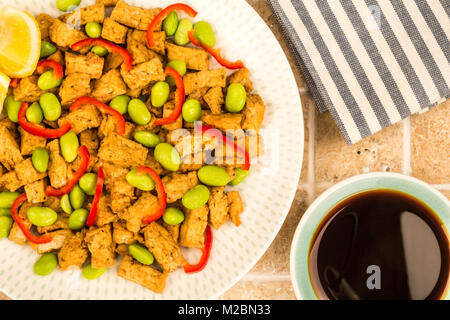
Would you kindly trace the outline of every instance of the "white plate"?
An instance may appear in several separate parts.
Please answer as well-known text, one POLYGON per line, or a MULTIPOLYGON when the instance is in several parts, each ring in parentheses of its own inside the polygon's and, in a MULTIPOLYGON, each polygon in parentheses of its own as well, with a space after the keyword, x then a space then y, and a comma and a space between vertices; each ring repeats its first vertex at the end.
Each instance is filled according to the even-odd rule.
MULTIPOLYGON (((267 249, 277 234, 290 208, 298 183, 302 163, 304 138, 302 109, 296 82, 289 64, 277 40, 257 13, 243 0, 188 0, 188 4, 192 5, 199 13, 195 20, 206 20, 212 22, 216 32, 217 46, 222 48, 223 55, 231 60, 242 59, 251 72, 256 92, 261 95, 267 106, 267 110, 262 132, 265 143, 265 154, 253 168, 251 175, 238 188, 244 200, 245 211, 242 215, 242 224, 238 229, 230 223, 215 231, 211 258, 206 268, 200 273, 188 275, 179 270, 169 275, 164 293, 159 295, 117 276, 118 263, 100 278, 94 281, 88 281, 81 277, 79 271, 57 271, 46 277, 40 277, 33 274, 33 265, 38 256, 29 246, 22 247, 6 240, 0 240, 0 289, 14 299, 212 299, 220 296, 250 270, 267 249)), ((59 14, 55 6, 55 0, 2 0, 2 4, 24 9, 35 15, 44 12, 55 16, 59 14)), ((164 7, 175 2, 167 0, 126 0, 129 4, 145 7, 164 7)), ((83 6, 95 2, 83 0, 83 6)))

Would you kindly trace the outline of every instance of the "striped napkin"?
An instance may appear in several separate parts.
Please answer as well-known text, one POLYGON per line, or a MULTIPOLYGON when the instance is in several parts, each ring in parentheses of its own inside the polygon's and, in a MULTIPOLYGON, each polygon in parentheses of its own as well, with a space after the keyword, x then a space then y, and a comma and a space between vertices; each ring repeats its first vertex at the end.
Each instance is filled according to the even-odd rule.
POLYGON ((268 0, 292 49, 314 97, 321 111, 330 111, 348 144, 352 144, 421 110, 434 106, 450 97, 450 0, 268 0))

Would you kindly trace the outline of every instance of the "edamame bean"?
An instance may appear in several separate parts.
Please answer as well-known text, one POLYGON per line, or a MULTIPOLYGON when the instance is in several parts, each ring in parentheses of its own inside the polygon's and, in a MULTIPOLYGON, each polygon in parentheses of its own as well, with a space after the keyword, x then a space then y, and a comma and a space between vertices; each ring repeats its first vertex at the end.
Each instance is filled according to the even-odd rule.
POLYGON ((69 196, 70 195, 66 194, 62 196, 60 200, 60 206, 61 208, 65 213, 70 214, 73 212, 73 209, 71 205, 69 196))
POLYGON ((128 107, 128 113, 131 118, 136 124, 141 125, 145 125, 149 123, 151 119, 151 114, 147 107, 143 101, 139 99, 132 99, 129 104, 128 107))
POLYGON ((144 265, 149 265, 153 264, 154 260, 154 258, 150 251, 146 248, 138 244, 131 244, 129 247, 129 252, 131 256, 139 262, 144 265))
POLYGON ((238 185, 239 184, 249 175, 250 171, 248 170, 244 170, 240 168, 237 168, 235 171, 235 176, 233 180, 231 181, 230 181, 229 185, 234 186, 238 185))
POLYGON ((163 29, 166 33, 166 36, 173 36, 175 33, 177 29, 179 20, 177 13, 173 11, 174 12, 171 12, 163 22, 163 29))
POLYGON ((206 186, 202 185, 198 185, 193 188, 184 194, 182 198, 182 204, 188 209, 192 210, 197 209, 201 207, 207 203, 210 195, 210 191, 209 190, 206 186))
POLYGON ((184 215, 182 211, 176 208, 167 208, 164 213, 163 216, 163 221, 169 225, 177 225, 181 224, 184 220, 184 215))
POLYGON ((20 108, 23 102, 14 100, 14 96, 13 95, 9 95, 5 100, 4 104, 6 108, 8 118, 13 122, 18 123, 18 113, 20 108))
POLYGON ((27 216, 29 220, 33 225, 43 227, 49 226, 53 224, 57 219, 57 214, 53 209, 46 207, 30 207, 27 211, 27 216))
POLYGON ((27 109, 26 114, 26 118, 29 122, 38 124, 42 122, 43 118, 43 113, 39 103, 35 102, 27 109))
POLYGON ((43 148, 37 148, 33 151, 32 156, 32 163, 34 167, 38 172, 43 173, 47 171, 49 162, 49 154, 47 150, 43 148))
POLYGON ((87 194, 91 196, 95 195, 97 180, 97 174, 93 173, 86 173, 80 178, 79 183, 80 188, 87 194))
POLYGON ((77 210, 83 207, 85 199, 85 194, 78 184, 70 191, 69 195, 70 203, 73 209, 77 210))
POLYGON ((242 84, 238 83, 232 83, 228 88, 225 102, 227 111, 232 112, 234 113, 239 112, 244 108, 246 101, 246 91, 242 84))
POLYGON ((95 53, 96 54, 101 57, 103 57, 107 55, 109 53, 108 50, 101 46, 93 46, 91 50, 91 52, 95 53))
POLYGON ((61 11, 67 12, 72 10, 79 6, 81 2, 81 0, 56 0, 56 4, 57 8, 61 11))
POLYGON ((166 82, 160 81, 155 84, 152 88, 151 93, 151 102, 154 107, 161 107, 167 102, 170 92, 170 87, 168 83, 166 82))
POLYGON ((8 237, 13 224, 13 220, 11 217, 7 216, 0 216, 0 239, 8 237))
POLYGON ((156 146, 154 153, 155 158, 165 169, 173 172, 178 171, 179 167, 181 163, 181 159, 179 154, 177 150, 170 144, 166 143, 161 143, 156 146))
POLYGON ((89 214, 89 212, 85 209, 78 209, 74 211, 73 211, 69 218, 69 228, 73 230, 79 230, 83 228, 84 227, 89 214))
MULTIPOLYGON (((172 68, 179 73, 182 78, 185 74, 186 74, 187 70, 186 62, 182 60, 172 60, 166 65, 172 68)), ((176 84, 174 79, 171 75, 166 78, 166 82, 171 86, 175 86, 175 84, 176 84)))
POLYGON ((198 171, 198 177, 201 182, 206 185, 211 186, 219 187, 227 185, 230 181, 231 180, 229 175, 224 168, 210 165, 206 166, 205 166, 198 171))
POLYGON ((141 190, 146 191, 150 191, 154 189, 155 188, 155 184, 148 174, 139 174, 137 173, 137 169, 133 169, 131 172, 130 170, 126 176, 126 179, 129 184, 141 190))
POLYGON ((194 26, 194 35, 201 43, 213 48, 215 46, 216 42, 216 41, 212 27, 208 22, 202 21, 198 21, 194 26))
POLYGON ((202 111, 201 105, 199 101, 195 99, 189 99, 185 101, 185 102, 182 109, 182 115, 184 120, 191 123, 201 119, 202 111))
POLYGON ((54 121, 58 120, 61 115, 61 105, 57 97, 52 93, 48 92, 49 93, 44 93, 40 98, 40 105, 44 115, 44 118, 49 121, 54 121))
POLYGON ((59 141, 60 145, 61 153, 65 160, 70 163, 74 161, 77 157, 77 151, 79 147, 79 141, 77 135, 72 131, 67 132, 67 133, 60 137, 59 141))
POLYGON ((42 58, 47 57, 55 53, 57 50, 56 45, 55 47, 52 43, 45 41, 41 41, 40 57, 42 58))
POLYGON ((61 85, 62 81, 62 79, 55 79, 54 75, 53 74, 53 70, 49 70, 40 75, 40 76, 38 80, 38 87, 42 90, 49 90, 57 87, 61 85))
POLYGON ((85 30, 87 35, 91 38, 99 38, 101 35, 102 31, 102 27, 99 23, 95 22, 88 22, 85 26, 85 30))
POLYGON ((11 216, 11 209, 9 208, 0 208, 0 217, 5 216, 11 216))
POLYGON ((81 272, 83 277, 88 280, 94 280, 98 278, 104 274, 106 272, 107 268, 92 268, 92 266, 89 262, 89 264, 83 267, 81 272))
POLYGON ((128 112, 128 105, 131 99, 126 95, 121 95, 116 97, 110 102, 110 107, 121 113, 122 115, 128 112))
POLYGON ((160 142, 160 139, 158 135, 149 131, 136 131, 134 135, 134 140, 139 143, 149 148, 153 148, 157 146, 160 142))
POLYGON ((12 192, 6 191, 0 193, 0 208, 4 208, 9 209, 11 208, 14 202, 20 194, 17 192, 12 192))
POLYGON ((37 275, 42 276, 46 276, 52 273, 56 268, 58 264, 57 258, 55 254, 53 253, 45 253, 35 262, 34 267, 34 273, 37 275))
POLYGON ((175 33, 174 40, 175 44, 182 46, 184 46, 188 44, 189 43, 188 32, 193 29, 193 25, 191 21, 189 19, 185 18, 181 20, 180 19, 177 29, 175 33))

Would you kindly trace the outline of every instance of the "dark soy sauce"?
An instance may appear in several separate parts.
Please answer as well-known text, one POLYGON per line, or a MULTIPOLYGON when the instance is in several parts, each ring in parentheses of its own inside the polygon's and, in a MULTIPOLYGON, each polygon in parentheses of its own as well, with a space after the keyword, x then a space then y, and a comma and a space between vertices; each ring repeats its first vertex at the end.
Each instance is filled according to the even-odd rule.
POLYGON ((316 230, 309 252, 309 273, 315 291, 320 299, 346 300, 353 299, 371 300, 380 299, 400 299, 404 300, 439 299, 446 293, 449 275, 449 241, 442 223, 435 213, 420 201, 406 194, 391 190, 374 190, 357 194, 343 201, 331 210, 316 230))

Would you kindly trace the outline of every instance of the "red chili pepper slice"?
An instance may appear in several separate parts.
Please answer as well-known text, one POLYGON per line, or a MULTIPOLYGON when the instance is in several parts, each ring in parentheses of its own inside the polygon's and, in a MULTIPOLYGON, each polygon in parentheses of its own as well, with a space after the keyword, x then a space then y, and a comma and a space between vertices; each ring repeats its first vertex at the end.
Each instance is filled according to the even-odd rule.
POLYGON ((9 87, 14 88, 15 88, 19 85, 20 79, 18 78, 14 78, 12 79, 11 80, 9 86, 9 87))
POLYGON ((228 145, 233 146, 234 150, 239 154, 244 157, 244 164, 241 166, 242 170, 249 170, 250 168, 250 158, 249 154, 247 150, 242 148, 235 143, 234 140, 231 139, 225 135, 219 130, 215 128, 206 125, 202 125, 198 127, 202 134, 203 135, 206 133, 213 133, 215 137, 216 136, 220 135, 222 138, 222 142, 228 145))
POLYGON ((90 154, 86 146, 82 145, 78 150, 78 154, 81 159, 81 163, 79 168, 73 175, 72 179, 63 187, 59 189, 56 189, 50 186, 47 186, 46 191, 46 195, 49 196, 59 197, 64 195, 70 192, 87 170, 89 163, 90 158, 90 154))
POLYGON ((86 96, 78 98, 75 102, 71 105, 70 110, 72 112, 82 107, 82 105, 89 104, 96 106, 101 112, 105 113, 114 117, 118 120, 118 124, 117 133, 121 135, 125 134, 126 129, 126 125, 124 117, 116 110, 97 100, 91 97, 86 96))
POLYGON ((36 236, 31 232, 30 227, 27 223, 23 218, 19 216, 18 211, 19 207, 23 202, 27 201, 27 197, 26 193, 21 194, 14 202, 11 208, 11 215, 12 217, 24 234, 29 241, 38 244, 49 243, 53 239, 47 234, 45 234, 40 236, 36 236))
POLYGON ((88 38, 75 43, 71 46, 71 50, 78 51, 86 47, 98 45, 103 47, 112 53, 116 53, 120 55, 124 61, 123 65, 124 65, 126 71, 131 71, 133 63, 133 59, 131 55, 128 51, 121 47, 108 41, 103 39, 93 38, 88 38))
POLYGON ((202 255, 198 264, 193 265, 189 264, 185 265, 184 268, 185 273, 194 273, 202 271, 206 266, 210 256, 212 245, 213 239, 213 235, 211 229, 211 228, 208 224, 205 231, 205 244, 203 249, 202 250, 202 255))
POLYGON ((165 189, 160 177, 156 171, 148 167, 140 166, 137 171, 138 174, 148 174, 155 183, 158 196, 159 204, 159 209, 155 212, 149 215, 143 219, 143 224, 148 224, 156 221, 161 218, 165 211, 166 207, 166 196, 165 189))
POLYGON ((155 121, 155 125, 165 125, 170 124, 174 122, 178 119, 181 114, 182 110, 185 100, 185 92, 183 79, 177 71, 172 68, 167 66, 165 70, 165 76, 171 76, 175 79, 176 87, 177 87, 176 94, 176 104, 175 108, 171 114, 171 115, 165 118, 160 118, 155 121))
POLYGON ((34 123, 30 123, 26 118, 26 112, 28 108, 28 104, 24 102, 21 106, 18 113, 18 121, 21 127, 27 132, 36 136, 53 139, 60 137, 66 133, 71 130, 72 126, 68 121, 63 122, 61 126, 57 129, 49 129, 34 123))
POLYGON ((149 47, 154 47, 155 45, 154 36, 153 38, 153 33, 158 25, 163 22, 163 21, 171 12, 179 10, 179 11, 183 11, 191 17, 196 17, 197 13, 193 8, 185 4, 181 3, 178 3, 171 5, 162 10, 152 21, 149 26, 147 30, 147 39, 149 47))
POLYGON ((201 47, 215 58, 218 63, 225 67, 229 69, 235 70, 244 68, 244 63, 241 61, 231 62, 222 57, 220 53, 220 49, 215 49, 201 43, 194 35, 194 30, 190 30, 188 33, 188 37, 191 42, 192 43, 197 46, 201 47))
POLYGON ((53 76, 55 80, 59 80, 63 78, 64 74, 62 65, 57 62, 53 60, 41 60, 37 65, 36 71, 40 74, 44 73, 47 69, 53 69, 53 76))
POLYGON ((98 210, 98 206, 102 192, 104 183, 104 172, 102 167, 100 166, 98 171, 96 188, 94 198, 93 200, 91 209, 88 217, 86 225, 89 227, 93 225, 95 222, 97 215, 98 210))

